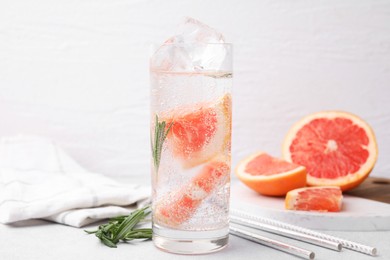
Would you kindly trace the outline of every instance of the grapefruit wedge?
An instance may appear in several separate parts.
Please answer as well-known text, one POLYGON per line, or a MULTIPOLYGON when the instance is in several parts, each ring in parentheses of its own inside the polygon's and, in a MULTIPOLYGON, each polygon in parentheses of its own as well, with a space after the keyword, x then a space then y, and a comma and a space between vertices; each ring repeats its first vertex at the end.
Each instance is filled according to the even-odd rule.
POLYGON ((250 188, 259 193, 264 195, 277 196, 284 196, 288 191, 305 186, 306 184, 306 168, 299 165, 287 162, 281 159, 275 158, 263 152, 258 152, 241 161, 236 168, 236 174, 240 180, 250 188))
POLYGON ((173 123, 170 131, 167 137, 167 142, 173 152, 173 156, 180 159, 184 168, 190 168, 201 164, 210 160, 217 155, 222 154, 230 150, 231 122, 231 96, 227 94, 214 102, 200 103, 190 106, 180 107, 163 115, 163 119, 169 125, 173 123))
POLYGON ((162 225, 174 228, 189 220, 196 212, 196 211, 203 201, 214 191, 228 182, 230 175, 230 167, 226 160, 213 160, 202 167, 202 169, 188 183, 169 194, 163 199, 156 203, 155 221, 161 225, 162 225))
POLYGON ((331 111, 326 111, 313 114, 306 117, 297 122, 289 131, 284 141, 282 150, 284 159, 293 163, 305 166, 307 170, 307 182, 309 186, 339 186, 343 191, 356 187, 366 178, 373 168, 377 158, 377 145, 374 133, 370 126, 360 118, 347 112, 331 111))
POLYGON ((340 187, 336 186, 324 186, 322 187, 309 187, 297 189, 288 192, 285 199, 285 208, 291 210, 313 211, 332 212, 337 212, 341 210, 342 202, 342 193, 340 187))

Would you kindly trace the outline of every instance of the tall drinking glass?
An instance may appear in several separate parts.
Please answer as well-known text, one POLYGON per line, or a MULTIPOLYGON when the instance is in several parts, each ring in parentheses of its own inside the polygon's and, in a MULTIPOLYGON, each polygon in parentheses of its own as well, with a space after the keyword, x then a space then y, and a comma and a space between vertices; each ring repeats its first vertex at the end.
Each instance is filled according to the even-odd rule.
POLYGON ((232 44, 210 43, 179 44, 161 45, 153 54, 150 66, 151 88, 151 120, 152 184, 153 190, 152 199, 153 241, 156 246, 165 251, 182 254, 202 254, 220 250, 228 244, 231 149, 231 132, 232 110, 231 100, 232 74, 232 44), (155 66, 155 59, 160 59, 159 66, 155 66), (164 53, 162 62, 159 56, 159 52, 164 53))

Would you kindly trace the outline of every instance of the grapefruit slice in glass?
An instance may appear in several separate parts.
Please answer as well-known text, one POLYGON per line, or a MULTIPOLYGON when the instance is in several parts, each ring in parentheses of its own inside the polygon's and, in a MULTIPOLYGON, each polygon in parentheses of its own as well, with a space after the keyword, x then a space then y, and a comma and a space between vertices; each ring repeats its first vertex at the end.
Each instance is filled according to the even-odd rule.
POLYGON ((343 196, 340 187, 336 186, 325 186, 321 187, 309 187, 297 189, 288 192, 285 199, 285 208, 291 210, 313 211, 332 212, 337 212, 341 210, 343 196))
POLYGON ((306 168, 299 165, 287 162, 281 159, 275 158, 263 152, 258 152, 241 161, 236 168, 236 174, 240 180, 250 188, 259 193, 264 195, 277 196, 284 196, 288 191, 305 186, 306 184, 306 168))
POLYGON ((301 165, 305 166, 307 170, 307 182, 309 186, 338 186, 344 191, 357 186, 366 178, 373 168, 377 158, 377 145, 374 133, 370 126, 360 118, 347 112, 331 111, 326 111, 310 115, 302 119, 293 126, 289 131, 283 143, 283 156, 285 160, 301 165))
POLYGON ((228 182, 230 175, 230 168, 225 160, 213 160, 203 166, 201 170, 187 183, 182 187, 175 191, 169 194, 163 199, 156 203, 156 207, 155 220, 160 224, 171 227, 177 227, 191 218, 204 200, 218 188, 223 186, 228 182))
POLYGON ((217 155, 223 154, 230 151, 231 121, 231 98, 230 94, 226 94, 215 102, 200 103, 193 105, 180 107, 163 115, 163 119, 167 122, 167 125, 173 124, 167 138, 167 142, 174 157, 180 159, 184 168, 190 168, 201 164, 208 161, 217 155))

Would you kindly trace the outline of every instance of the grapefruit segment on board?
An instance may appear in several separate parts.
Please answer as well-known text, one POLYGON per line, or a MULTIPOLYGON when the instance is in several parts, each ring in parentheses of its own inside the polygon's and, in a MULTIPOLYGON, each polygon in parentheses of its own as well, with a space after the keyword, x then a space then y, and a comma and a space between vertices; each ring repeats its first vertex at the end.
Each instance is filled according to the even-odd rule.
POLYGON ((194 105, 179 107, 162 115, 168 126, 173 123, 167 138, 168 144, 173 153, 173 156, 180 159, 184 168, 190 168, 201 164, 208 161, 219 154, 225 153, 226 150, 230 150, 231 122, 231 97, 229 93, 214 102, 199 103, 194 105))
POLYGON ((290 190, 306 186, 306 168, 299 165, 287 162, 281 159, 275 158, 263 152, 258 152, 241 161, 236 168, 236 174, 240 180, 250 188, 259 193, 264 195, 277 196, 283 196, 290 190))
POLYGON ((336 186, 323 186, 321 187, 309 187, 297 189, 288 192, 285 199, 285 208, 291 210, 313 211, 332 212, 337 212, 341 210, 342 202, 342 193, 340 187, 336 186))
POLYGON ((377 158, 377 145, 374 133, 370 126, 360 118, 352 114, 346 112, 332 111, 326 111, 313 114, 306 117, 297 122, 289 131, 283 143, 283 155, 284 159, 290 162, 305 166, 307 170, 307 182, 309 186, 339 186, 343 191, 356 187, 366 178, 373 168, 377 158))

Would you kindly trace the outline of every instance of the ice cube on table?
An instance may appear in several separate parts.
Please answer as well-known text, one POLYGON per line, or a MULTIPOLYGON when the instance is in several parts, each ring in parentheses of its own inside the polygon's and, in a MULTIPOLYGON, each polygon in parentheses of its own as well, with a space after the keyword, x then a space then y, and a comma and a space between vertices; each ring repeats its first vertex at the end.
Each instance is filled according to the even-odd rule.
POLYGON ((179 33, 165 41, 165 43, 156 50, 151 59, 151 68, 155 70, 177 72, 190 72, 213 71, 221 70, 225 62, 227 51, 226 46, 220 43, 224 43, 224 39, 223 35, 214 29, 192 18, 186 18, 184 22, 179 29, 179 33))

